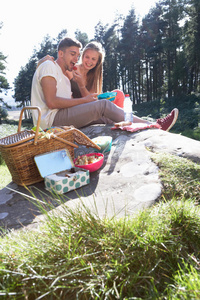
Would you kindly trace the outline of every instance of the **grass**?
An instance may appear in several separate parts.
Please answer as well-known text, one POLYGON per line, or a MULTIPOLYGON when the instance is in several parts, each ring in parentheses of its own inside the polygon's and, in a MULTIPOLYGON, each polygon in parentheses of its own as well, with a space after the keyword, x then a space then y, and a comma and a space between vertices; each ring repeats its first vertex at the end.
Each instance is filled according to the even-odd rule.
POLYGON ((0 138, 1 138, 17 133, 18 125, 7 124, 5 123, 6 124, 1 124, 0 127, 0 138))
MULTIPOLYGON (((0 153, 0 175, 1 173, 0 182, 0 189, 1 189, 11 182, 11 175, 1 156, 1 151, 0 153)), ((18 122, 12 121, 11 124, 7 123, 3 124, 0 125, 0 138, 1 138, 17 133, 18 128, 18 124, 15 124, 18 122), (14 124, 12 124, 13 122, 14 124)), ((21 130, 23 130, 26 128, 30 128, 30 126, 31 125, 27 124, 29 126, 22 126, 21 130)))
POLYGON ((159 166, 160 172, 160 177, 163 183, 165 199, 172 199, 174 196, 176 199, 180 199, 187 198, 185 199, 193 198, 198 203, 200 203, 200 165, 193 162, 188 159, 168 154, 164 153, 155 153, 151 155, 154 162, 159 166))
POLYGON ((152 159, 160 166, 163 185, 163 201, 159 201, 154 207, 145 210, 130 218, 114 219, 99 219, 98 214, 94 215, 83 204, 73 211, 63 204, 62 211, 57 212, 52 204, 38 202, 38 206, 47 218, 36 230, 25 230, 7 233, 0 239, 0 299, 199 299, 200 291, 200 241, 199 237, 200 219, 200 210, 196 199, 199 182, 199 165, 192 163, 186 159, 164 154, 152 153, 152 159), (193 182, 195 188, 188 188, 193 182))
MULTIPOLYGON (((136 215, 119 219, 100 219, 98 214, 93 214, 83 204, 73 210, 62 203, 62 196, 51 203, 36 202, 42 213, 47 218, 36 228, 31 230, 26 229, 10 232, 2 230, 2 235, 0 239, 0 299, 83 299, 121 299, 125 300, 140 299, 200 299, 200 241, 199 237, 200 221, 200 166, 187 159, 164 153, 151 153, 152 159, 159 167, 163 187, 162 198, 152 207, 140 212, 136 215), (53 209, 61 204, 62 210, 53 209)), ((1 183, 2 187, 7 183, 1 183)))
MULTIPOLYGON (((1 156, 1 152, 0 155, 0 175, 1 173, 0 180, 0 189, 4 188, 7 185, 11 182, 11 175, 1 156)), ((16 133, 18 128, 18 125, 5 124, 1 124, 0 127, 0 138, 2 138, 16 133)))
POLYGON ((0 295, 2 299, 52 299, 168 299, 169 295, 181 294, 180 287, 184 287, 184 299, 198 299, 200 283, 199 277, 200 241, 199 237, 200 211, 192 201, 178 201, 174 200, 169 202, 162 202, 129 219, 111 220, 102 220, 92 214, 86 209, 84 215, 82 208, 75 211, 65 209, 62 214, 53 214, 39 229, 32 231, 20 231, 6 235, 1 241, 0 284, 0 295))
POLYGON ((6 165, 4 164, 2 165, 0 165, 0 175, 1 173, 0 182, 0 189, 2 189, 9 184, 12 180, 12 179, 11 175, 6 165))
POLYGON ((182 131, 181 135, 182 134, 184 136, 200 141, 200 128, 198 127, 193 129, 189 129, 182 131))

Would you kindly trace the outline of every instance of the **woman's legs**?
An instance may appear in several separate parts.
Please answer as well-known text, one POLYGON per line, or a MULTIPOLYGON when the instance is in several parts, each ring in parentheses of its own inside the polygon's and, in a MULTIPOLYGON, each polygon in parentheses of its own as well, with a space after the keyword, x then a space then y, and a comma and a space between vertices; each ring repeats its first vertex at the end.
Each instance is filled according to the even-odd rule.
POLYGON ((133 123, 144 123, 148 125, 151 124, 153 124, 153 122, 150 122, 144 119, 138 117, 134 115, 133 116, 133 123))

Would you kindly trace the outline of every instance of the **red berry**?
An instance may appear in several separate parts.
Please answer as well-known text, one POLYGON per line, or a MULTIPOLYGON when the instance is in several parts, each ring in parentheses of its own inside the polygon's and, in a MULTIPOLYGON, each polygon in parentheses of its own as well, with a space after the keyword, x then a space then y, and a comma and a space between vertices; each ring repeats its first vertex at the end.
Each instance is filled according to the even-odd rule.
POLYGON ((76 72, 77 68, 76 65, 75 67, 74 65, 73 70, 75 70, 76 72))

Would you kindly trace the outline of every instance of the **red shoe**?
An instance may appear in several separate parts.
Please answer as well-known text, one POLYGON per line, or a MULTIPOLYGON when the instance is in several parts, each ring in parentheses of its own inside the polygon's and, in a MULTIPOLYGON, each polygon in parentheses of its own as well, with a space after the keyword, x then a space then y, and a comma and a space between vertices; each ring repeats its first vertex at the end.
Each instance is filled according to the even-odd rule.
POLYGON ((178 117, 179 111, 177 108, 174 108, 169 115, 168 115, 164 118, 158 119, 157 122, 161 127, 161 129, 165 131, 169 131, 173 126, 175 124, 178 117))

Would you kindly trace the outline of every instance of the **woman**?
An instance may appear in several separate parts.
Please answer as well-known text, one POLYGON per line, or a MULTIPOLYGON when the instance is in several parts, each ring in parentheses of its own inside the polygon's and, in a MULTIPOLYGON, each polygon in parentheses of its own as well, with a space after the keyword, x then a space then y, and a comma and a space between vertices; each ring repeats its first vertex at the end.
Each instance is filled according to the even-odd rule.
POLYGON ((75 66, 76 71, 75 69, 72 73, 67 71, 67 76, 71 81, 73 96, 74 98, 78 98, 83 97, 90 93, 96 93, 100 94, 102 91, 103 66, 104 57, 105 55, 104 50, 101 44, 97 42, 92 42, 87 44, 83 51, 81 58, 81 63, 75 66))

